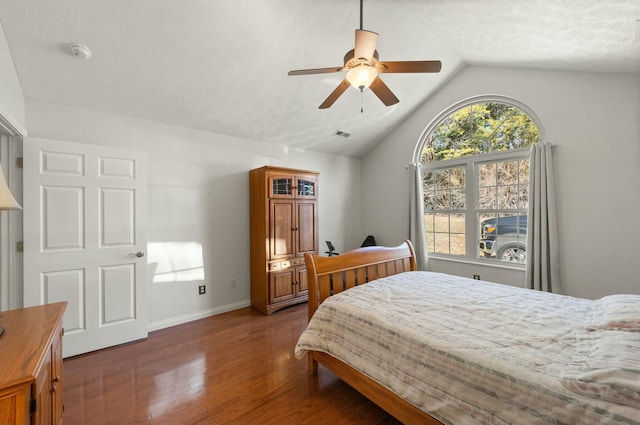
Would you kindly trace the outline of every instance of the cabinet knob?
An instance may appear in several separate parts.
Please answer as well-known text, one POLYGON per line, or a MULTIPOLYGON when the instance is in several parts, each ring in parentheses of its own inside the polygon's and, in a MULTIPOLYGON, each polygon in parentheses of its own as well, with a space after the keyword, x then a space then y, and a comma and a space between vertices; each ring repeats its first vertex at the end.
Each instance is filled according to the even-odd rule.
POLYGON ((62 376, 58 375, 56 377, 52 379, 52 385, 50 389, 50 392, 54 393, 57 389, 57 385, 59 381, 60 382, 61 377, 62 376))

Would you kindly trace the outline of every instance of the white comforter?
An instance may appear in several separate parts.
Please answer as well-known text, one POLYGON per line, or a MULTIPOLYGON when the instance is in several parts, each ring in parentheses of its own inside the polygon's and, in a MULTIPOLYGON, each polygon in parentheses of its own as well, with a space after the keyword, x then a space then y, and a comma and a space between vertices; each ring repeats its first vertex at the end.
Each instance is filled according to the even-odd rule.
MULTIPOLYGON (((445 424, 458 425, 499 424, 503 425, 568 424, 640 424, 640 388, 637 393, 633 381, 621 400, 606 396, 617 383, 603 388, 589 384, 590 393, 576 392, 580 385, 571 385, 583 377, 580 360, 584 353, 577 352, 577 341, 593 338, 599 332, 616 335, 640 337, 640 332, 588 330, 596 302, 429 272, 409 272, 377 280, 331 297, 322 304, 299 339, 295 352, 300 359, 310 350, 325 352, 349 364, 445 424)), ((640 371, 640 351, 626 345, 623 354, 634 357, 629 364, 637 364, 640 371)))

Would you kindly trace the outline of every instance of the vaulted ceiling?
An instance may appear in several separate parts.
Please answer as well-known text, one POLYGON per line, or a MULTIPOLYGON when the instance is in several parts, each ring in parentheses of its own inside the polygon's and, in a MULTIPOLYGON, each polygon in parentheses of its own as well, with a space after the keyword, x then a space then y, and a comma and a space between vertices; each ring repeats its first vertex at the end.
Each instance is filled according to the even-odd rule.
POLYGON ((640 0, 364 0, 363 28, 380 33, 377 49, 381 60, 442 60, 442 71, 437 74, 382 74, 385 82, 401 101, 387 108, 371 93, 348 89, 330 109, 321 110, 317 107, 344 78, 344 73, 289 77, 286 72, 294 69, 342 66, 344 54, 354 46, 354 30, 359 27, 359 0, 0 0, 0 19, 25 98, 119 114, 258 141, 360 157, 467 64, 584 71, 640 73, 640 0), (81 62, 67 51, 71 42, 80 42, 92 49, 92 58, 81 62), (334 135, 338 130, 352 134, 347 138, 334 135))

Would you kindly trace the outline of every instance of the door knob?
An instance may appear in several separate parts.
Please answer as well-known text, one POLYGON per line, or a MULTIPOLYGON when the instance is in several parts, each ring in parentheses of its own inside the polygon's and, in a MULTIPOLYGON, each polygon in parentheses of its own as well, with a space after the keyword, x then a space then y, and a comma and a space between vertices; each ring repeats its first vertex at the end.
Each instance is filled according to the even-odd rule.
POLYGON ((128 254, 130 258, 131 257, 136 257, 140 258, 144 256, 145 254, 143 252, 139 251, 135 253, 132 253, 128 254))

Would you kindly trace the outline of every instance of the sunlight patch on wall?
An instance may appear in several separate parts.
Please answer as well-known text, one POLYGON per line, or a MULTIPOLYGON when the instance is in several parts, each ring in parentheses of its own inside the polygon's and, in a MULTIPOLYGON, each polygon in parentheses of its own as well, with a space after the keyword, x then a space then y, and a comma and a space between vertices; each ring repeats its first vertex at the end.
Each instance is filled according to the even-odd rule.
POLYGON ((155 272, 153 276, 153 283, 166 283, 189 282, 204 281, 204 271, 202 249, 201 243, 193 241, 191 242, 152 242, 148 243, 148 249, 149 263, 155 264, 155 272))

